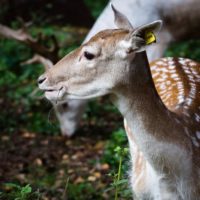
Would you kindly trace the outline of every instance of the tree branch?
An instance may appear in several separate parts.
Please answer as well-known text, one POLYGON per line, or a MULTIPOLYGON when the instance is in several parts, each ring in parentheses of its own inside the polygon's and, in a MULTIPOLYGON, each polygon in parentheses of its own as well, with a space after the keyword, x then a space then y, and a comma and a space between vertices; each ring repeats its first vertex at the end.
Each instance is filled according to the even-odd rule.
POLYGON ((30 47, 33 51, 42 56, 48 59, 54 63, 56 63, 59 59, 58 54, 59 46, 55 36, 49 36, 51 37, 43 36, 42 38, 41 34, 38 34, 38 36, 36 39, 34 38, 28 33, 26 24, 23 24, 21 29, 15 30, 1 24, 0 25, 0 35, 6 38, 13 39, 21 42, 25 44, 30 47), (51 41, 52 46, 49 48, 41 44, 43 40, 46 44, 48 40, 50 43, 51 41))
POLYGON ((44 58, 44 57, 37 54, 35 55, 30 59, 21 63, 23 65, 36 63, 40 63, 44 65, 46 71, 53 66, 53 63, 48 59, 44 58))

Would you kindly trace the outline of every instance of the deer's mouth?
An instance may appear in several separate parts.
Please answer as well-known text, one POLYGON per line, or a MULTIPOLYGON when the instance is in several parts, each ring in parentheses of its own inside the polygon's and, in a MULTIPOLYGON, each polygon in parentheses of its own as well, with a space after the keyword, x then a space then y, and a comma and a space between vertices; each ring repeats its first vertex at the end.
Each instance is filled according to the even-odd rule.
POLYGON ((49 100, 54 102, 54 101, 58 102, 56 101, 61 101, 65 93, 65 89, 62 85, 60 88, 43 88, 42 90, 44 91, 45 95, 45 97, 49 100))

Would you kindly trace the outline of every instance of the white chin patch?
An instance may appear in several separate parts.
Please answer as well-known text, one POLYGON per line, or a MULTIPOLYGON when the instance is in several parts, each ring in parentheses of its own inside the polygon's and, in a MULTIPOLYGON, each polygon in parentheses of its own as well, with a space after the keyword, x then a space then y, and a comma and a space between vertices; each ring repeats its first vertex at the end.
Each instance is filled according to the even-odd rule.
POLYGON ((45 96, 48 100, 53 101, 61 101, 63 96, 64 96, 64 90, 58 90, 54 91, 47 91, 45 92, 45 96))

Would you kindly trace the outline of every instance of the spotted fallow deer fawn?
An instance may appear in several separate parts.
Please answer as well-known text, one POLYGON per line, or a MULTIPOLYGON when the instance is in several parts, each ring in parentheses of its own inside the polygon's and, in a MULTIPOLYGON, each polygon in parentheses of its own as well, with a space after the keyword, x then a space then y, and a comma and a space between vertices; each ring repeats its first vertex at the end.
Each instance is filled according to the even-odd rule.
POLYGON ((63 102, 66 98, 73 99, 88 99, 108 94, 110 94, 112 100, 124 117, 125 127, 129 142, 132 163, 131 176, 131 186, 138 199, 147 200, 200 200, 200 194, 200 114, 200 64, 188 59, 180 58, 163 58, 155 61, 149 65, 145 50, 148 45, 156 40, 155 35, 161 26, 162 22, 158 20, 138 28, 134 29, 126 17, 113 7, 117 29, 104 30, 98 33, 82 46, 66 56, 47 72, 39 77, 38 81, 40 89, 44 91, 46 98, 53 102, 58 101, 63 102))

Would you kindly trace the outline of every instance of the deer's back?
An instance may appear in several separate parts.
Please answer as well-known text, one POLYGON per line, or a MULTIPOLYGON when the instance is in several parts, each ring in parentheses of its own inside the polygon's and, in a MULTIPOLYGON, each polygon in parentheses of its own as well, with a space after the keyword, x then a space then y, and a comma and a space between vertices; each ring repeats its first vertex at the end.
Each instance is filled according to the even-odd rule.
POLYGON ((150 63, 150 67, 152 74, 153 79, 157 90, 162 100, 168 109, 174 112, 188 116, 194 115, 195 117, 193 119, 200 124, 200 64, 196 62, 189 59, 181 58, 162 58, 150 63))
POLYGON ((194 155, 194 164, 200 167, 200 157, 195 155, 200 154, 200 64, 196 62, 189 59, 181 58, 161 58, 151 63, 150 67, 152 74, 153 79, 158 93, 166 107, 171 111, 177 114, 177 116, 182 120, 176 123, 181 123, 189 137, 190 137, 194 147, 193 151, 194 155))

